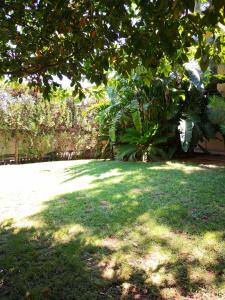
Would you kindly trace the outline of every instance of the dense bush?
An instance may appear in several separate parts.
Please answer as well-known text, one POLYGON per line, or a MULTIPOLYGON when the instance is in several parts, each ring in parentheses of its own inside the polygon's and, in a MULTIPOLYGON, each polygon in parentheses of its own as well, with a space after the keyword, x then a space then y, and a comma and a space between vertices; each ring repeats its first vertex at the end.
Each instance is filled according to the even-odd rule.
POLYGON ((6 153, 15 155, 15 161, 18 162, 21 158, 30 159, 41 160, 45 158, 47 153, 51 152, 50 158, 54 158, 97 157, 101 154, 98 142, 96 127, 94 123, 94 112, 88 110, 88 106, 81 102, 77 102, 70 94, 60 90, 56 92, 52 93, 50 101, 43 99, 41 94, 35 93, 26 87, 19 85, 2 85, 0 93, 0 122, 1 154, 6 153), (88 111, 84 116, 86 110, 88 111))
POLYGON ((108 150, 119 159, 168 159, 185 152, 191 152, 197 146, 198 142, 215 136, 215 129, 212 123, 209 121, 207 107, 208 99, 205 93, 203 75, 200 71, 198 66, 194 61, 185 65, 183 69, 178 67, 173 69, 167 60, 154 74, 149 70, 143 67, 136 68, 131 76, 127 77, 119 75, 114 76, 108 87, 108 100, 97 108, 98 112, 97 121, 99 125, 101 135, 108 139, 108 150))

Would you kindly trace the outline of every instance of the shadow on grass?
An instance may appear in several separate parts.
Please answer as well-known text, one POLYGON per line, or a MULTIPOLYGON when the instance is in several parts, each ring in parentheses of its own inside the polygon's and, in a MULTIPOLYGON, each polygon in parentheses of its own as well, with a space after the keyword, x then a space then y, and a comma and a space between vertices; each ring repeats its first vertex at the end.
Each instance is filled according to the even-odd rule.
POLYGON ((44 210, 30 218, 41 223, 40 228, 24 229, 15 229, 8 224, 2 225, 0 243, 0 292, 3 299, 145 299, 178 299, 203 292, 210 286, 211 294, 206 296, 219 298, 219 291, 224 279, 224 250, 222 246, 223 232, 225 225, 224 211, 225 173, 224 169, 215 170, 182 166, 175 168, 169 165, 153 164, 106 162, 100 161, 77 165, 66 170, 68 177, 67 181, 82 182, 88 175, 91 179, 89 186, 72 193, 61 195, 47 203, 44 210))
POLYGON ((11 227, 5 226, 1 226, 0 234, 1 236, 0 266, 1 264, 0 283, 1 300, 22 299, 119 299, 123 294, 133 300, 135 296, 139 299, 162 299, 159 289, 156 285, 150 285, 151 289, 144 284, 144 272, 133 273, 129 281, 129 286, 124 293, 123 287, 123 280, 115 277, 109 280, 102 278, 99 264, 103 256, 111 255, 112 251, 106 247, 97 247, 87 243, 79 235, 72 241, 61 244, 53 243, 53 239, 51 235, 45 233, 34 229, 22 229, 16 232, 11 227))

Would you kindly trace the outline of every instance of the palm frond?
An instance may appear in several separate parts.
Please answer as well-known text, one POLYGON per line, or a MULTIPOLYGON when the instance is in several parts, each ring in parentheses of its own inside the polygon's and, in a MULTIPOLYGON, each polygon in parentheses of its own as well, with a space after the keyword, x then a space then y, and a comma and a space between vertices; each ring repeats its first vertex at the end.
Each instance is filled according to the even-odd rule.
POLYGON ((124 144, 126 145, 119 145, 118 148, 116 158, 118 160, 125 160, 125 159, 134 161, 135 159, 136 161, 136 156, 138 151, 136 146, 134 145, 128 144, 124 144))

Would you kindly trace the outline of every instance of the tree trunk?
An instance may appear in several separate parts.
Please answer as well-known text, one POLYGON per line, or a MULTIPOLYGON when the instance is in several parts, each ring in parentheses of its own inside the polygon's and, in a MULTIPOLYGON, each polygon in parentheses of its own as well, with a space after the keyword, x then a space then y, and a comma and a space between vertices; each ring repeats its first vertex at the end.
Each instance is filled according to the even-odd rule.
POLYGON ((19 150, 18 148, 19 144, 18 146, 19 140, 17 136, 17 133, 15 136, 15 163, 18 164, 19 160, 19 150))

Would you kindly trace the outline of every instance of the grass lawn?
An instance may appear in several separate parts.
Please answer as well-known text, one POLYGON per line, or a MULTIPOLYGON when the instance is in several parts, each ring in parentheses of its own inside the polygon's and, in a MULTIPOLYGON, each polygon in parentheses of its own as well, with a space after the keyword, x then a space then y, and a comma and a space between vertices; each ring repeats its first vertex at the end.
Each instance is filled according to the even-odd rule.
POLYGON ((172 162, 147 164, 141 163, 84 160, 80 161, 52 162, 23 165, 0 166, 0 300, 25 299, 88 299, 225 299, 225 278, 224 273, 225 259, 225 167, 209 168, 198 165, 172 162))

